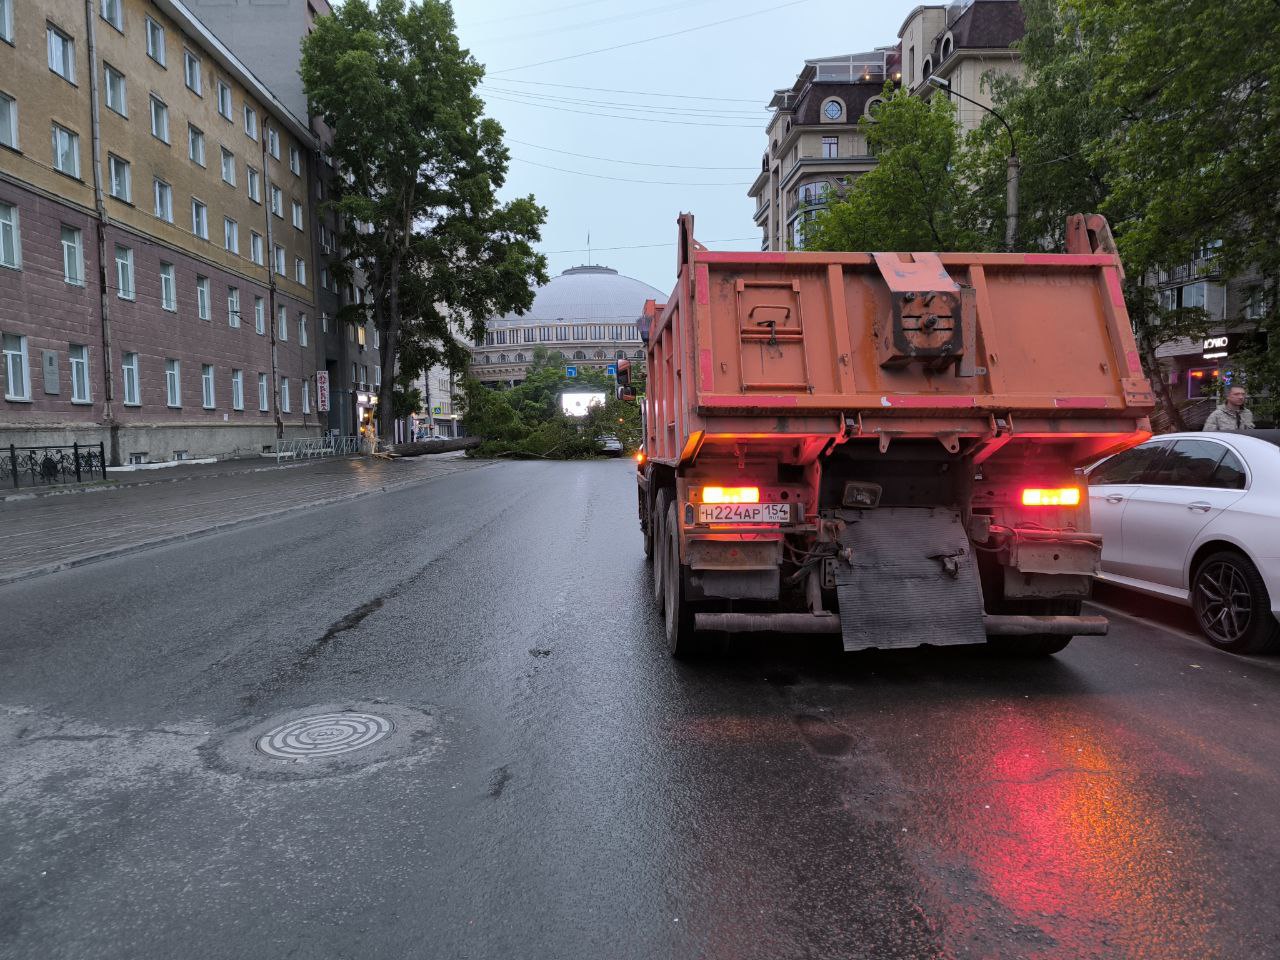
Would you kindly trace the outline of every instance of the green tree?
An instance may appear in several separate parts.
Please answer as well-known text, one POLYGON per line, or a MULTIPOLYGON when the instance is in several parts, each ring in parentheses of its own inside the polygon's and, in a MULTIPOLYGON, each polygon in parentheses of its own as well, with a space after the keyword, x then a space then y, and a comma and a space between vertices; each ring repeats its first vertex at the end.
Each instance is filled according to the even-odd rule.
POLYGON ((864 251, 869 250, 978 250, 992 248, 990 233, 976 226, 969 186, 962 181, 957 169, 962 143, 952 104, 944 97, 936 96, 926 101, 886 85, 884 103, 876 109, 874 119, 864 117, 859 123, 878 162, 873 169, 857 178, 843 197, 832 203, 805 231, 806 250, 864 251))
MULTIPOLYGON (((346 307, 341 318, 350 323, 373 319, 382 342, 380 410, 392 410, 397 373, 413 375, 434 360, 463 361, 449 330, 456 324, 472 339, 481 338, 487 317, 529 308, 533 284, 546 282, 545 259, 533 251, 546 213, 530 196, 499 204, 496 192, 504 184, 509 158, 498 122, 483 116, 483 103, 475 92, 484 70, 458 43, 451 6, 444 0, 349 0, 321 19, 303 43, 301 72, 308 99, 333 133, 332 156, 340 173, 327 206, 339 215, 341 241, 350 256, 341 277, 347 280, 355 267, 363 270, 369 295, 366 304, 346 307)), ((392 437, 392 417, 382 417, 379 428, 384 440, 392 437)))

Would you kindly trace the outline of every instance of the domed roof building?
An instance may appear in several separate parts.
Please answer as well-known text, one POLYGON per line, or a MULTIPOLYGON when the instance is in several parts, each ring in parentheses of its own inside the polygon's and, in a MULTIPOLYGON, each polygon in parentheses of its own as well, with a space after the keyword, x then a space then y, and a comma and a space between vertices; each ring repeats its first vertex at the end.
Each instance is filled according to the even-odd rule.
POLYGON ((614 268, 593 265, 569 268, 537 290, 533 304, 523 316, 511 314, 488 321, 485 342, 472 348, 471 375, 488 386, 513 386, 523 381, 535 349, 541 345, 553 354, 560 354, 566 366, 591 367, 603 370, 624 356, 638 362, 644 354, 638 325, 647 299, 665 303, 667 294, 639 280, 620 275, 614 268))

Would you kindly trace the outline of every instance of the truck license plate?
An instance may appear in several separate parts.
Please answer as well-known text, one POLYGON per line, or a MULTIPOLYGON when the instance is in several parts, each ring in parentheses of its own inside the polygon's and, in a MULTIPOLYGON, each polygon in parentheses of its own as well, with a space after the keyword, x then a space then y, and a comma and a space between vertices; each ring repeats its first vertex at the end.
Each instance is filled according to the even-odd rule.
POLYGON ((791 505, 780 503, 746 503, 742 504, 698 504, 698 523, 754 524, 752 523, 788 523, 791 518, 791 505))

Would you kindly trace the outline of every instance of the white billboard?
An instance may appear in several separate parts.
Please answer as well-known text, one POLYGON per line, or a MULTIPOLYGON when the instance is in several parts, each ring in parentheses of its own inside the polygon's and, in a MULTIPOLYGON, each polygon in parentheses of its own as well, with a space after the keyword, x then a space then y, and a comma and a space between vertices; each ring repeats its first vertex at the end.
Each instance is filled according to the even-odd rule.
POLYGON ((564 392, 560 397, 562 412, 566 415, 572 417, 580 417, 586 414, 589 408, 604 405, 606 393, 600 392, 564 392))

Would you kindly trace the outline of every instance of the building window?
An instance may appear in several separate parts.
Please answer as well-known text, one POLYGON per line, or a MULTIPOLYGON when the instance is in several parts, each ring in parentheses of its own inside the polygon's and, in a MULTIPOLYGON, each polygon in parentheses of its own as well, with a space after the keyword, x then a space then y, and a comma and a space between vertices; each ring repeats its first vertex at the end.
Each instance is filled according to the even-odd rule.
POLYGON ((280 384, 280 406, 281 412, 287 413, 291 412, 290 397, 290 386, 288 377, 282 377, 280 384))
POLYGON ((175 267, 172 263, 160 262, 161 300, 162 309, 171 312, 176 312, 177 308, 176 281, 175 267))
POLYGON ((283 342, 288 342, 288 328, 287 311, 285 306, 282 305, 278 307, 277 327, 277 339, 283 342))
POLYGON ((248 196, 255 203, 261 203, 261 184, 259 171, 252 167, 246 166, 248 196))
POLYGON ((238 255, 238 222, 229 218, 224 218, 224 246, 227 251, 238 255))
POLYGON ((372 345, 375 350, 380 348, 380 332, 375 324, 372 329, 372 345))
POLYGON ((52 129, 53 166, 58 171, 78 179, 80 174, 79 138, 77 134, 54 122, 52 129))
POLYGON ((122 356, 123 403, 128 406, 140 406, 139 362, 137 352, 125 352, 122 356))
POLYGON ((831 137, 823 137, 821 142, 822 152, 822 158, 827 159, 833 159, 838 157, 838 138, 833 136, 831 137))
POLYGON ((122 116, 127 117, 127 107, 126 84, 124 75, 108 64, 104 64, 104 82, 106 103, 107 107, 122 116))
POLYGON ((310 394, 310 380, 302 379, 302 414, 309 414, 311 409, 310 394))
POLYGON ((118 298, 128 300, 135 300, 134 265, 134 257, 132 249, 117 245, 114 253, 116 269, 117 292, 118 298))
POLYGON ((268 379, 266 373, 259 373, 258 379, 259 411, 267 411, 269 408, 269 400, 268 379))
POLYGON ((151 18, 146 17, 146 41, 147 55, 163 67, 166 63, 165 40, 165 29, 151 18))
POLYGON ((103 20, 110 24, 117 30, 123 32, 123 0, 102 0, 101 9, 101 15, 103 20))
POLYGON ((69 344, 69 354, 71 374, 72 403, 91 403, 91 394, 89 376, 89 358, 88 347, 84 345, 69 344))
POLYGON ((305 261, 301 258, 295 258, 295 281, 300 284, 306 285, 306 266, 305 261))
POLYGON ((246 104, 243 109, 244 123, 244 130, 247 135, 256 142, 258 133, 258 123, 256 110, 246 104))
POLYGON ((234 410, 240 411, 244 410, 243 380, 243 371, 240 369, 233 369, 231 374, 232 406, 234 410))
MULTIPOLYGON (((18 139, 17 106, 16 101, 6 94, 0 93, 0 144, 18 150, 18 139)), ((1 4, 7 0, 0 0, 1 4)))
POLYGON ((235 158, 233 153, 225 148, 221 148, 221 175, 224 182, 232 186, 236 186, 236 173, 235 158))
POLYGON ((308 319, 306 313, 300 313, 298 320, 298 337, 299 345, 303 347, 308 346, 308 319))
POLYGON ((229 121, 233 120, 232 92, 230 87, 223 81, 220 78, 217 82, 217 107, 219 114, 229 121))
POLYGON ((215 406, 214 383, 214 366, 207 364, 202 364, 202 401, 204 409, 213 409, 215 406))
POLYGON ((210 294, 210 282, 208 277, 201 276, 197 276, 196 281, 198 318, 202 320, 209 320, 211 316, 210 305, 211 307, 210 294))
POLYGON ((169 137, 168 108, 166 104, 151 94, 150 101, 151 131, 153 136, 167 144, 170 142, 169 137))
POLYGON ((283 247, 279 245, 275 245, 273 250, 274 270, 277 275, 284 276, 286 273, 286 262, 285 251, 283 247))
POLYGON ((131 174, 129 162, 112 154, 108 154, 109 190, 111 196, 125 202, 131 202, 131 174))
POLYGON ((303 229, 303 206, 295 199, 292 203, 292 225, 299 230, 303 229))
POLYGON ((49 23, 47 29, 48 65, 51 70, 71 83, 75 84, 75 57, 74 42, 72 38, 49 23))
POLYGON ((294 175, 300 175, 301 171, 300 152, 297 146, 289 146, 289 168, 294 175))
POLYGON ((254 305, 255 331, 258 335, 265 335, 265 299, 259 296, 254 296, 254 305))
POLYGON ((265 265, 263 236, 251 230, 251 261, 258 265, 265 265))
POLYGON ((321 330, 322 334, 327 334, 329 331, 329 315, 325 312, 320 313, 321 325, 321 330))
POLYGON ((181 406, 180 385, 180 361, 176 359, 166 359, 165 363, 166 371, 166 402, 169 407, 177 408, 181 406))
POLYGON ((189 159, 196 163, 201 167, 205 167, 205 140, 203 131, 193 125, 188 124, 189 136, 189 159))
POLYGON ((374 384, 375 388, 380 388, 381 384, 381 370, 380 365, 374 365, 374 384))
POLYGON ((19 215, 18 209, 14 205, 0 202, 0 266, 16 269, 21 268, 21 245, 19 215))
POLYGON ((230 328, 238 328, 240 325, 240 297, 239 288, 229 285, 227 297, 228 320, 230 328))
POLYGON ((5 399, 26 401, 31 399, 28 371, 27 338, 19 335, 3 334, 3 351, 5 356, 6 378, 5 399))
POLYGON ((14 37, 12 15, 13 0, 0 0, 0 38, 10 43, 14 43, 14 37))
POLYGON ((839 99, 833 98, 827 100, 822 107, 823 118, 827 121, 833 122, 841 120, 844 115, 844 105, 839 99))
POLYGON ((274 127, 267 127, 266 132, 267 144, 268 150, 272 157, 278 160, 280 157, 280 144, 278 132, 274 127))
POLYGON ((201 63, 198 57, 189 50, 184 50, 184 78, 186 86, 197 95, 202 95, 201 63))
POLYGON ((279 218, 283 218, 283 212, 282 191, 278 186, 272 185, 270 188, 270 206, 271 212, 279 218))
POLYGON ((170 223, 173 221, 172 188, 168 183, 157 178, 153 182, 154 206, 154 216, 170 223))
POLYGON ((61 229, 61 241, 63 253, 64 279, 67 283, 77 285, 84 285, 84 270, 82 236, 81 230, 63 225, 61 229))
POLYGON ((207 208, 205 204, 194 198, 192 200, 192 231, 196 236, 207 240, 208 236, 207 208))

